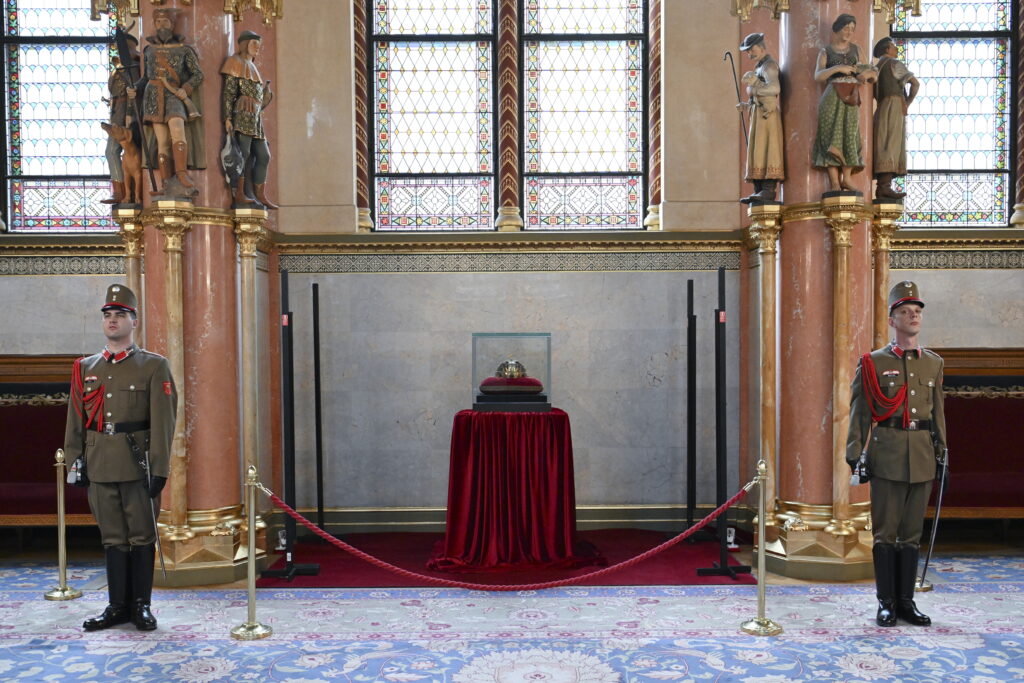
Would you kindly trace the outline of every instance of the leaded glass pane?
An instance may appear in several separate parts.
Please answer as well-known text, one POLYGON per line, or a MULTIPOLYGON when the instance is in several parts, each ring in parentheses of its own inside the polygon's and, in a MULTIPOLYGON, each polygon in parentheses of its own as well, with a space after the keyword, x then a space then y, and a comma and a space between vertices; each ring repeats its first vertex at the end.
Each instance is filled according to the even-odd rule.
POLYGON ((10 36, 31 37, 57 36, 62 37, 87 37, 108 38, 112 32, 109 21, 91 21, 90 16, 90 0, 3 0, 5 7, 5 33, 10 36))
POLYGON ((525 178, 525 229, 641 229, 643 217, 643 176, 622 176, 530 177, 525 178))
POLYGON ((1009 173, 920 174, 912 173, 897 181, 897 187, 908 193, 904 200, 904 219, 917 227, 1005 227, 1009 219, 1009 173))
POLYGON ((644 29, 643 14, 643 3, 639 0, 524 0, 524 34, 565 34, 642 33, 644 29))
POLYGON ((374 35, 472 35, 489 34, 492 30, 492 0, 376 0, 372 5, 374 35))
POLYGON ((526 173, 621 172, 640 172, 643 167, 642 57, 640 40, 625 41, 530 41, 526 43, 524 83, 525 127, 524 152, 526 173))
POLYGON ((375 50, 375 115, 377 140, 375 166, 377 173, 489 173, 492 169, 492 132, 493 120, 491 58, 491 44, 487 42, 403 43, 377 42, 375 50))
POLYGON ((1010 30, 1010 0, 977 0, 973 1, 945 0, 927 0, 921 3, 922 16, 914 17, 904 9, 898 10, 896 20, 893 26, 893 31, 932 32, 956 32, 1006 31, 1010 30))
POLYGON ((1008 41, 1004 39, 973 38, 969 39, 925 39, 909 41, 903 47, 907 63, 921 82, 921 89, 909 110, 907 120, 908 169, 973 170, 1007 168, 1010 119, 1008 96, 1008 41))
POLYGON ((10 185, 10 230, 15 231, 71 231, 110 230, 118 228, 112 220, 109 206, 103 204, 99 201, 108 196, 110 189, 108 180, 75 179, 53 180, 11 180, 10 185))
POLYGON ((376 183, 376 229, 381 230, 488 230, 493 228, 493 179, 488 177, 402 178, 378 177, 376 183))
POLYGON ((8 170, 11 175, 103 175, 108 171, 104 158, 106 136, 98 124, 106 118, 107 112, 104 102, 108 72, 108 53, 103 45, 9 45, 8 50, 8 170))

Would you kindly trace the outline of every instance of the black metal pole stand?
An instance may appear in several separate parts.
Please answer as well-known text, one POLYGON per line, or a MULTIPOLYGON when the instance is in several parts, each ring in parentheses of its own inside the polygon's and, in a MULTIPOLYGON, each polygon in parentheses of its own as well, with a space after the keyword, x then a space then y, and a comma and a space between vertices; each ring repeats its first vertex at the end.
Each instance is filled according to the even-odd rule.
MULTIPOLYGON (((726 362, 725 345, 726 339, 725 272, 724 268, 718 268, 718 308, 715 312, 715 351, 716 439, 716 507, 724 504, 728 496, 727 487, 727 439, 726 406, 726 362)), ((751 566, 735 565, 729 566, 726 531, 728 510, 718 518, 715 529, 720 548, 720 560, 709 568, 698 568, 698 576, 719 575, 727 575, 735 579, 738 573, 751 573, 751 566)))
MULTIPOLYGON (((282 349, 283 454, 284 494, 285 502, 294 509, 296 505, 295 472, 294 386, 294 369, 293 352, 292 313, 288 308, 288 271, 281 271, 282 349)), ((315 575, 319 573, 319 564, 296 564, 292 561, 296 535, 296 521, 289 516, 285 517, 285 542, 286 564, 282 569, 273 570, 267 569, 260 573, 262 577, 284 578, 290 582, 296 575, 315 575)))
MULTIPOLYGON (((687 479, 686 490, 687 511, 686 516, 686 529, 693 528, 696 507, 697 489, 697 469, 696 465, 697 441, 697 376, 696 364, 697 334, 696 319, 694 304, 694 282, 691 278, 687 283, 687 409, 686 474, 687 479)), ((713 537, 707 530, 702 529, 689 537, 688 542, 693 543, 711 541, 713 537)))
POLYGON ((315 439, 315 460, 317 515, 317 525, 321 530, 325 530, 324 509, 323 452, 322 413, 321 378, 320 346, 319 303, 319 291, 317 283, 312 283, 314 367, 315 439))

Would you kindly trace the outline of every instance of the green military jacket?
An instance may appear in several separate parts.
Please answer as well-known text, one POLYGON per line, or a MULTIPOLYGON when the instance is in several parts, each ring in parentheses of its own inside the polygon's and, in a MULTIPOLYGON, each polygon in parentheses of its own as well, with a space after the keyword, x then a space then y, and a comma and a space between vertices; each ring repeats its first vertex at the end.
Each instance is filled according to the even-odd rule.
MULTIPOLYGON (((851 464, 858 460, 870 431, 871 435, 867 450, 868 470, 876 477, 892 481, 918 483, 933 480, 936 468, 936 447, 945 448, 946 440, 942 385, 943 359, 927 349, 904 350, 892 343, 871 353, 879 386, 887 398, 893 398, 903 386, 907 386, 907 406, 912 420, 931 420, 931 429, 907 430, 876 425, 871 429, 872 416, 862 375, 864 365, 859 363, 852 386, 850 423, 845 458, 851 464)), ((901 405, 892 416, 899 422, 902 418, 904 409, 901 405)))
POLYGON ((126 357, 114 356, 108 361, 109 352, 102 352, 82 359, 76 366, 70 395, 64 449, 67 461, 71 462, 84 452, 89 480, 104 483, 142 480, 146 474, 132 453, 125 433, 109 434, 99 430, 99 425, 148 422, 150 428, 132 432, 139 446, 144 449, 148 440, 150 464, 153 476, 169 477, 169 459, 175 424, 177 401, 176 389, 167 360, 159 355, 135 347, 126 357))

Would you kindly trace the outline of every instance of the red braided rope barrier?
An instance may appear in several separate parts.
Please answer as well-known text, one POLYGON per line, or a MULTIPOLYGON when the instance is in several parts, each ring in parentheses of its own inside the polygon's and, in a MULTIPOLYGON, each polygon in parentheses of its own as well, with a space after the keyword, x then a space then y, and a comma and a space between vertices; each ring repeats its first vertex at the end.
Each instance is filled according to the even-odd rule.
POLYGON ((749 486, 743 488, 728 500, 688 530, 641 554, 617 564, 574 577, 540 583, 525 584, 496 585, 472 583, 440 578, 417 573, 388 563, 346 543, 321 529, 288 505, 274 493, 260 485, 262 489, 276 506, 314 533, 340 549, 344 550, 367 562, 398 575, 442 586, 487 591, 513 591, 536 590, 576 584, 632 565, 667 549, 684 540, 714 520, 746 495, 749 486))

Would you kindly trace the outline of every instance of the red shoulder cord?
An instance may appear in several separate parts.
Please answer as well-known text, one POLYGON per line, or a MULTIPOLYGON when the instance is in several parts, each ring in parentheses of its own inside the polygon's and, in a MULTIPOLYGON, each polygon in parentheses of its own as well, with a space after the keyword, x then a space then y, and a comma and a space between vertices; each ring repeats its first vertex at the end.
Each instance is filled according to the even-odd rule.
POLYGON ((84 384, 81 372, 81 362, 83 358, 75 359, 72 376, 71 397, 72 405, 79 416, 86 418, 84 428, 88 429, 95 420, 97 430, 103 430, 103 386, 101 385, 89 393, 84 392, 84 384))
POLYGON ((888 398, 882 390, 878 382, 876 369, 869 353, 862 355, 861 364, 862 383, 866 388, 867 401, 872 414, 872 420, 877 423, 890 418, 902 405, 904 409, 902 419, 904 428, 909 426, 909 411, 907 407, 907 388, 906 383, 901 387, 893 398, 888 398), (888 409, 883 414, 882 409, 888 409), (876 405, 880 407, 876 411, 876 405))

